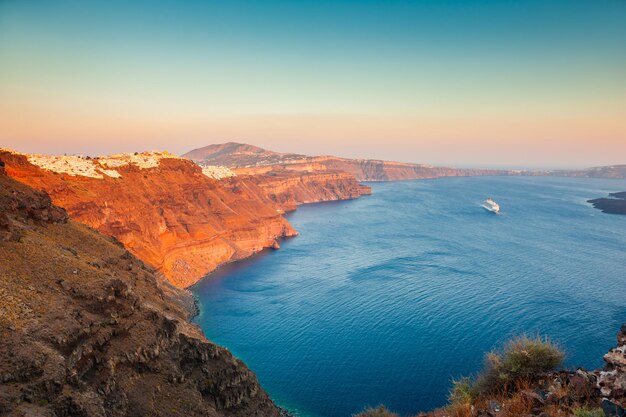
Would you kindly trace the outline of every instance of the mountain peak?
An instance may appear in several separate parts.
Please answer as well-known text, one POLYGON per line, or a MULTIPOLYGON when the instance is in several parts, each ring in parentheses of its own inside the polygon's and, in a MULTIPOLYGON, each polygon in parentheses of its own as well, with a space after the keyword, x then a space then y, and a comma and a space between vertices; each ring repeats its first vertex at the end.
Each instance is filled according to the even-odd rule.
POLYGON ((183 156, 203 165, 243 166, 260 164, 260 162, 273 164, 278 163, 285 159, 301 159, 306 157, 302 155, 286 153, 281 153, 268 150, 252 145, 234 142, 228 142, 221 144, 214 144, 192 150, 184 154, 183 156))

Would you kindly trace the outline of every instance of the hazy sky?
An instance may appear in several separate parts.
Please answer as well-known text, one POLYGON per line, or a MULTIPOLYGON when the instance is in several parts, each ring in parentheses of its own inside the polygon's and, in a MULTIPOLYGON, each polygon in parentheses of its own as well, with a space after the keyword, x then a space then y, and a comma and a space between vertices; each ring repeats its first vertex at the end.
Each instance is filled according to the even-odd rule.
POLYGON ((281 151, 390 159, 441 164, 500 166, 588 166, 626 162, 626 0, 557 0, 285 1, 132 1, 0 0, 0 145, 27 152, 96 154, 155 149, 164 149, 179 153, 211 143, 241 141, 281 151))

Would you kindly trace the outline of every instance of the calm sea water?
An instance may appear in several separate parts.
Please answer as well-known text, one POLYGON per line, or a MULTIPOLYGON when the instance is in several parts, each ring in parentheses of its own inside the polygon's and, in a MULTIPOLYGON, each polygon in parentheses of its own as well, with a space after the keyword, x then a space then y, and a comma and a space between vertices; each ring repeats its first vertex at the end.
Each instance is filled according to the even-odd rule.
POLYGON ((626 190, 626 181, 584 179, 487 177, 483 178, 457 178, 372 184, 374 195, 356 200, 303 206, 288 217, 301 235, 283 243, 281 251, 266 252, 252 259, 224 267, 194 288, 202 309, 197 321, 209 338, 229 348, 255 371, 264 387, 277 402, 305 416, 326 417, 350 416, 368 405, 384 404, 404 415, 444 405, 451 379, 476 372, 481 366, 483 354, 512 336, 522 333, 547 335, 566 349, 568 365, 601 366, 603 354, 613 345, 619 325, 626 320, 626 216, 604 214, 584 202, 590 198, 605 196, 609 192, 626 190), (479 204, 489 195, 501 204, 502 214, 497 216, 484 211, 479 204))

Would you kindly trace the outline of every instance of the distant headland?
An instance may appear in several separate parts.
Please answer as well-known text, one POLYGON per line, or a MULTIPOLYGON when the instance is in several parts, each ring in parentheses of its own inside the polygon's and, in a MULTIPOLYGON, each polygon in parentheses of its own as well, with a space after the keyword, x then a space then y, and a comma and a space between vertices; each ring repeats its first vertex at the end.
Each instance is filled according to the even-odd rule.
POLYGON ((622 192, 610 193, 608 198, 601 198, 588 200, 588 202, 593 204, 594 207, 601 210, 605 213, 618 214, 626 215, 626 191, 622 192))

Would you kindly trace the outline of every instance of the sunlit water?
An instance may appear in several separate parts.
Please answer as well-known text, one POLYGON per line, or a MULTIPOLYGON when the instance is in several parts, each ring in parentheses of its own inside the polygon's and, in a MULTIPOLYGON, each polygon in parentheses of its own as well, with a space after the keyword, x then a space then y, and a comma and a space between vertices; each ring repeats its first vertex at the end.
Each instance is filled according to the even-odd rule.
POLYGON ((586 199, 605 196, 609 192, 626 190, 626 180, 485 177, 481 178, 457 178, 372 184, 374 195, 351 201, 303 206, 288 217, 301 236, 283 242, 281 251, 266 252, 252 259, 224 267, 194 288, 202 309, 197 321, 210 339, 225 346, 249 365, 274 400, 304 416, 349 416, 367 405, 384 404, 404 415, 444 405, 451 379, 478 371, 484 353, 513 335, 523 333, 547 335, 566 349, 568 365, 601 366, 603 354, 612 346, 620 324, 626 320, 626 216, 604 214, 587 204, 586 199), (481 209, 480 202, 489 195, 502 205, 502 215, 496 216, 481 209))

